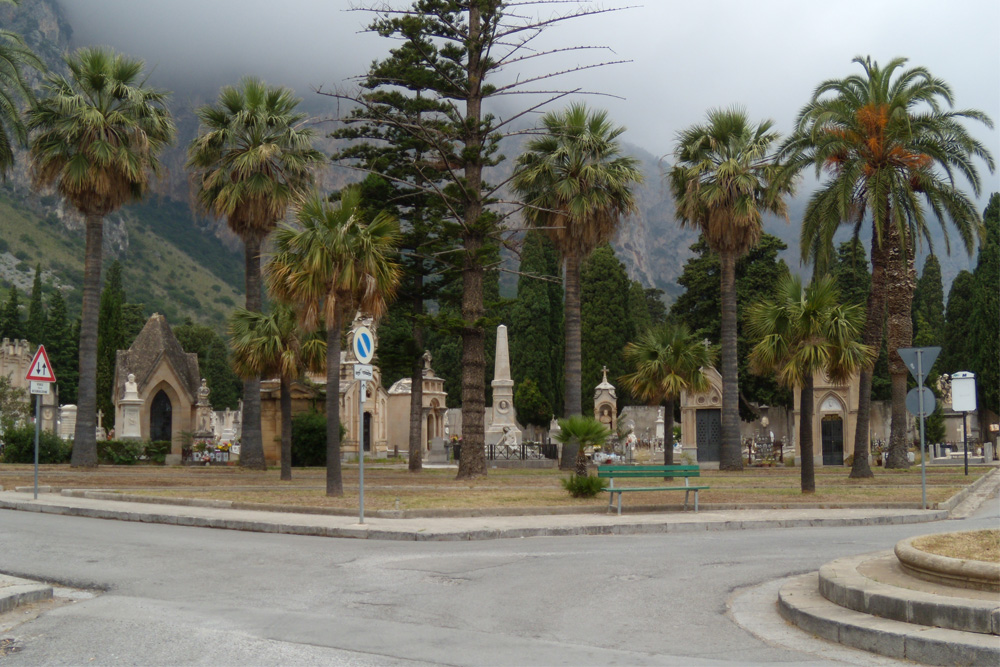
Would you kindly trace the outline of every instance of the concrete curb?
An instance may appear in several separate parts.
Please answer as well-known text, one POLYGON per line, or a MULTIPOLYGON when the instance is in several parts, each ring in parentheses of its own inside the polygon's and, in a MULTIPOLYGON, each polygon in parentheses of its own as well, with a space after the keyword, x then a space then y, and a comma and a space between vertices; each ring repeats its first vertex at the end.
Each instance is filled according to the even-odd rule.
POLYGON ((835 642, 882 655, 934 665, 988 665, 1000 663, 1000 641, 996 636, 962 632, 950 629, 925 627, 876 617, 864 613, 841 607, 826 599, 819 593, 817 572, 794 579, 780 590, 778 602, 779 613, 788 621, 813 634, 835 642))
POLYGON ((972 494, 976 492, 984 485, 989 483, 991 484, 1000 479, 1000 467, 982 476, 971 484, 960 490, 949 499, 943 502, 937 503, 937 508, 951 511, 955 509, 967 498, 972 494))
POLYGON ((346 526, 319 525, 303 521, 296 524, 287 513, 259 520, 231 517, 227 518, 152 512, 91 507, 77 507, 0 499, 0 509, 6 509, 94 518, 272 533, 364 539, 431 541, 455 541, 578 535, 627 535, 779 528, 840 527, 911 524, 947 519, 947 512, 941 510, 888 516, 824 517, 777 519, 748 519, 692 521, 632 522, 599 523, 567 526, 535 526, 492 528, 425 529, 418 526, 408 529, 353 524, 346 526))
POLYGON ((904 570, 909 574, 920 579, 962 588, 1000 592, 1000 563, 993 563, 948 557, 920 550, 913 546, 913 542, 927 536, 917 536, 902 540, 895 545, 895 554, 904 570))
POLYGON ((0 614, 10 611, 21 605, 53 599, 53 587, 24 579, 0 574, 0 614))
POLYGON ((863 563, 873 560, 897 560, 891 551, 837 559, 819 569, 819 592, 827 600, 842 607, 873 616, 913 624, 983 634, 1000 634, 1000 602, 953 597, 897 587, 874 580, 860 573, 857 568, 863 563))

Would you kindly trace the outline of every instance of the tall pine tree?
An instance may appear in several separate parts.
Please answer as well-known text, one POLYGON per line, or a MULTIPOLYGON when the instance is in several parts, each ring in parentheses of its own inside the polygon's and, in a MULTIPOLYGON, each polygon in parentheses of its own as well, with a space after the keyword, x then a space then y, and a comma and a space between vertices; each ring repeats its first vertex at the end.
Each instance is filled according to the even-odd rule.
POLYGON ((96 398, 98 410, 103 411, 103 424, 107 429, 114 428, 114 422, 113 386, 117 351, 128 347, 123 327, 122 312, 126 300, 122 279, 122 266, 118 260, 114 260, 108 268, 100 300, 98 325, 96 398))
POLYGON ((934 254, 930 254, 927 258, 915 289, 912 307, 913 333, 913 347, 938 346, 942 344, 944 336, 945 320, 943 291, 940 263, 934 254))
POLYGON ((46 315, 43 304, 41 272, 40 264, 37 264, 28 310, 27 320, 25 324, 25 330, 27 339, 36 344, 41 344, 46 327, 46 315))
POLYGON ((968 271, 962 271, 953 279, 947 302, 944 335, 940 360, 936 365, 945 373, 951 374, 958 371, 972 371, 972 347, 969 343, 971 339, 971 315, 974 309, 975 287, 975 277, 968 271))
POLYGON ((0 338, 8 338, 12 340, 20 340, 25 338, 25 328, 22 320, 19 296, 16 286, 12 285, 9 290, 7 300, 0 311, 0 338))
MULTIPOLYGON (((985 235, 979 251, 977 266, 973 274, 974 281, 973 304, 970 315, 968 344, 971 349, 973 371, 976 375, 980 411, 989 410, 995 414, 1000 413, 1000 193, 993 193, 984 214, 985 235)), ((985 424, 987 420, 981 420, 980 424, 985 424)))
POLYGON ((602 379, 602 367, 607 366, 609 383, 620 386, 619 378, 629 370, 624 359, 624 349, 629 340, 632 324, 629 317, 627 296, 630 284, 624 265, 615 255, 611 246, 606 244, 595 250, 583 263, 581 270, 581 334, 583 415, 593 415, 595 388, 602 379))
POLYGON ((59 399, 61 404, 75 404, 77 400, 79 339, 77 324, 68 319, 65 302, 60 291, 55 289, 49 299, 47 326, 41 341, 45 346, 48 357, 56 374, 59 399))

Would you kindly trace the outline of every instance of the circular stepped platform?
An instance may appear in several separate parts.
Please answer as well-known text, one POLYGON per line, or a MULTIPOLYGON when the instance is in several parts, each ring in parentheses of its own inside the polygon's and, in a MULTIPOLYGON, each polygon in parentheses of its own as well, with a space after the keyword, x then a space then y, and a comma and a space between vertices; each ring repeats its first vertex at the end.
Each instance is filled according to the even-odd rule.
POLYGON ((891 657, 936 665, 1000 665, 1000 596, 993 592, 964 589, 918 579, 905 572, 892 551, 840 559, 827 564, 819 572, 800 577, 783 587, 779 594, 779 611, 785 619, 807 631, 831 641, 891 657))

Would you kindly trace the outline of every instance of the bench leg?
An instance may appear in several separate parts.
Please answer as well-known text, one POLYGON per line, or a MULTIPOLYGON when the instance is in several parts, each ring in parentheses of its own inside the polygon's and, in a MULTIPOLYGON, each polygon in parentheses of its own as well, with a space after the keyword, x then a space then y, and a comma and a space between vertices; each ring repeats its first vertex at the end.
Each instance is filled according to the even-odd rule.
POLYGON ((611 511, 613 507, 614 497, 614 492, 612 489, 609 493, 609 502, 608 509, 609 513, 611 511))
POLYGON ((688 507, 689 491, 686 490, 685 492, 684 511, 686 511, 688 507))
POLYGON ((623 495, 620 491, 618 494, 618 513, 619 517, 621 515, 622 503, 622 497, 623 495))
POLYGON ((694 510, 696 514, 698 511, 698 492, 696 489, 694 492, 695 497, 695 501, 694 510))

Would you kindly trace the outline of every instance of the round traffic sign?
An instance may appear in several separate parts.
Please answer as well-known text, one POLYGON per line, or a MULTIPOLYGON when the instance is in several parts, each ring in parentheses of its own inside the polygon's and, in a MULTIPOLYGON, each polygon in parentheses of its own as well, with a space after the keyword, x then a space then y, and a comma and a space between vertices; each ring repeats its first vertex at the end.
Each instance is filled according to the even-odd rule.
POLYGON ((352 346, 354 354, 360 363, 365 364, 369 363, 373 359, 375 350, 375 340, 371 331, 365 326, 360 326, 354 330, 352 346))
POLYGON ((936 400, 934 395, 930 388, 925 387, 916 387, 910 390, 907 395, 905 404, 908 411, 915 416, 920 417, 920 396, 923 395, 923 416, 927 416, 933 413, 936 408, 936 400))

